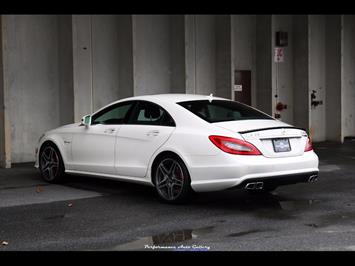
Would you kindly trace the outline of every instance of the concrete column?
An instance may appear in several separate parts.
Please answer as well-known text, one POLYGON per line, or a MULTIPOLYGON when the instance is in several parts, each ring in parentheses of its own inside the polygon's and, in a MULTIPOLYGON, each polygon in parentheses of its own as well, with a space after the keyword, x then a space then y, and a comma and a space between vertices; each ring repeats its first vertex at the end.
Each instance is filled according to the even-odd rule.
POLYGON ((310 110, 308 81, 309 77, 309 68, 308 61, 309 57, 308 48, 308 16, 304 15, 294 15, 293 18, 293 84, 293 124, 297 127, 303 128, 308 130, 309 124, 309 108, 310 110))
POLYGON ((0 52, 0 167, 5 168, 11 168, 11 132, 8 113, 9 112, 8 105, 9 100, 8 99, 8 86, 6 78, 5 80, 6 73, 6 69, 3 63, 4 58, 3 55, 6 51, 6 38, 4 32, 6 29, 3 24, 3 15, 1 15, 0 24, 1 33, 0 36, 0 43, 1 47, 0 52))
POLYGON ((118 18, 118 47, 119 69, 118 73, 119 79, 119 85, 118 98, 125 98, 130 97, 134 95, 133 88, 133 44, 132 21, 132 15, 119 15, 118 18))
POLYGON ((326 15, 326 42, 326 56, 325 60, 326 70, 326 97, 327 99, 325 103, 326 129, 326 140, 337 141, 341 141, 341 130, 342 126, 341 115, 341 68, 342 70, 341 61, 341 15, 326 15))
POLYGON ((227 98, 231 98, 232 80, 232 59, 231 34, 232 36, 231 27, 231 16, 227 15, 216 15, 216 70, 216 96, 227 98))
POLYGON ((186 93, 191 94, 196 94, 197 89, 196 70, 196 16, 192 15, 186 15, 184 19, 185 37, 185 65, 186 81, 185 83, 186 93))
POLYGON ((341 89, 342 87, 342 95, 341 100, 342 104, 341 108, 342 124, 342 140, 346 137, 355 137, 355 75, 354 77, 355 69, 355 15, 343 15, 342 19, 342 82, 341 89))
POLYGON ((185 51, 185 19, 183 15, 170 15, 170 50, 171 78, 170 82, 171 86, 170 91, 172 93, 185 93, 186 91, 185 85, 186 79, 186 67, 185 60, 186 62, 185 51))
POLYGON ((326 140, 326 125, 325 112, 326 92, 326 62, 325 58, 326 56, 325 49, 326 49, 325 19, 325 15, 310 15, 309 18, 309 89, 311 94, 313 90, 316 91, 316 99, 323 101, 323 105, 319 105, 316 107, 310 109, 310 135, 314 141, 322 141, 326 140))
POLYGON ((256 106, 256 97, 257 93, 256 88, 256 15, 231 15, 231 30, 232 38, 231 42, 232 48, 231 46, 232 56, 231 54, 232 62, 232 69, 231 73, 232 77, 232 84, 234 84, 234 70, 251 70, 251 100, 252 106, 256 106))
POLYGON ((166 15, 135 15, 132 17, 133 31, 133 51, 134 95, 140 95, 162 93, 166 93, 170 91, 171 85, 170 42, 170 18, 166 15))
POLYGON ((93 101, 93 110, 95 111, 112 102, 118 100, 119 96, 119 67, 120 63, 119 52, 119 20, 117 15, 92 15, 92 53, 93 101))
POLYGON ((74 90, 74 118, 76 122, 79 122, 82 116, 94 112, 93 99, 93 78, 92 71, 93 73, 92 58, 92 17, 89 15, 73 15, 73 68, 74 90))
POLYGON ((58 15, 58 56, 59 84, 59 94, 60 124, 63 125, 75 122, 74 121, 74 94, 73 71, 73 54, 72 15, 58 15))
POLYGON ((3 59, 5 95, 5 109, 8 113, 8 117, 6 120, 10 125, 6 127, 11 133, 5 136, 11 136, 11 160, 13 163, 22 162, 30 162, 34 161, 34 153, 38 140, 42 133, 48 130, 59 126, 60 122, 59 63, 58 59, 59 53, 58 28, 58 16, 46 15, 5 15, 2 19, 3 55, 3 59))
POLYGON ((258 15, 256 21, 256 104, 257 108, 269 114, 273 114, 273 108, 272 103, 274 95, 272 95, 272 59, 273 61, 272 52, 272 17, 269 15, 258 15))
POLYGON ((280 102, 287 105, 287 109, 282 110, 279 115, 281 115, 280 120, 289 123, 293 123, 293 54, 293 25, 292 16, 288 15, 272 15, 272 30, 271 34, 272 42, 271 56, 274 57, 274 49, 276 46, 276 32, 281 31, 288 33, 288 45, 283 47, 284 58, 284 62, 275 62, 273 57, 272 60, 272 112, 275 113, 276 111, 276 104, 280 102))

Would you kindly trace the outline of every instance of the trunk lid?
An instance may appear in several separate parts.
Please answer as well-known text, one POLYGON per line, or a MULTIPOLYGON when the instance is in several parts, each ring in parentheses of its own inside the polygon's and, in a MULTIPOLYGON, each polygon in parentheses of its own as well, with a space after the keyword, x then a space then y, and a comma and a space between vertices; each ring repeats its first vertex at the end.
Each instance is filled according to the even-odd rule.
POLYGON ((214 123, 217 126, 240 134, 244 139, 244 140, 249 142, 259 149, 262 154, 266 157, 274 158, 279 157, 285 157, 298 156, 303 155, 307 140, 307 133, 302 129, 296 128, 279 120, 269 120, 244 120, 224 122, 214 123), (290 150, 287 150, 288 146, 289 145, 290 150))

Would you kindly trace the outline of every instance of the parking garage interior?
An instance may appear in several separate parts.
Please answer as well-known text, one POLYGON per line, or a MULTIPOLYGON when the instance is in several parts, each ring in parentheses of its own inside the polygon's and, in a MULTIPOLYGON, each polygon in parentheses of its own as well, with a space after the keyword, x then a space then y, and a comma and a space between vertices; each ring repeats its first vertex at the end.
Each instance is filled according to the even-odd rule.
POLYGON ((182 15, 70 15, 9 15, 0 15, 0 251, 62 251, 103 250, 108 251, 149 250, 156 245, 173 245, 187 251, 354 251, 355 201, 354 173, 355 145, 355 15, 294 14, 182 15), (44 132, 66 124, 80 122, 81 118, 114 101, 128 97, 162 93, 172 93, 213 95, 248 104, 282 121, 306 130, 312 141, 314 150, 319 157, 319 181, 283 186, 265 194, 256 195, 243 190, 233 190, 201 193, 194 196, 188 205, 161 204, 151 187, 111 180, 72 175, 62 184, 49 184, 41 179, 39 171, 34 168, 35 150, 39 139, 44 132))
POLYGON ((0 103, 1 107, 0 132, 1 166, 9 168, 13 163, 34 162, 34 149, 42 132, 66 124, 80 121, 81 117, 97 110, 112 101, 131 96, 164 93, 210 94, 247 103, 283 121, 306 129, 314 142, 329 141, 343 142, 345 138, 355 136, 355 83, 353 74, 355 70, 355 16, 351 15, 1 15, 0 103), (278 62, 275 53, 280 47, 283 57, 278 62), (240 88, 251 96, 241 96, 240 88), (283 34, 283 43, 279 43, 279 33, 283 34))

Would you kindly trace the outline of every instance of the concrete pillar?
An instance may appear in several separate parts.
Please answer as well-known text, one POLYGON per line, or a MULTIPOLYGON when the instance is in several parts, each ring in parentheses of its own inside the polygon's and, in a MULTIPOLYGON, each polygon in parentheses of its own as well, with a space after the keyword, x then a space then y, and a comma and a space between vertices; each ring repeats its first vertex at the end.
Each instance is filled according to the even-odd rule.
POLYGON ((171 76, 170 85, 171 83, 170 92, 173 93, 185 93, 186 91, 185 85, 186 79, 186 67, 185 60, 186 62, 185 51, 185 20, 183 15, 170 15, 170 52, 171 76))
POLYGON ((3 57, 5 96, 5 110, 7 110, 9 127, 4 127, 10 129, 11 143, 11 160, 13 163, 34 161, 34 152, 39 138, 44 131, 60 126, 59 66, 58 59, 59 54, 58 25, 58 16, 46 15, 5 15, 2 19, 3 57))
POLYGON ((93 78, 92 71, 93 73, 92 64, 92 17, 89 15, 73 15, 73 53, 73 68, 74 90, 74 118, 76 122, 79 122, 82 116, 94 112, 93 97, 93 78))
POLYGON ((8 113, 9 112, 8 105, 9 100, 8 99, 8 86, 6 78, 5 80, 6 73, 6 69, 3 63, 4 58, 3 55, 6 51, 6 35, 4 33, 6 29, 3 24, 3 15, 1 15, 0 22, 0 28, 1 32, 0 37, 0 43, 1 47, 0 52, 0 167, 5 168, 11 168, 11 132, 8 113))
POLYGON ((133 88, 133 44, 132 21, 132 15, 119 15, 118 18, 118 47, 119 69, 118 73, 119 79, 119 85, 118 98, 125 98, 130 97, 134 95, 133 88))
POLYGON ((273 115, 276 111, 276 104, 280 102, 287 105, 287 109, 282 110, 279 115, 281 115, 280 120, 289 123, 293 123, 293 54, 293 25, 292 16, 288 15, 272 15, 272 30, 271 34, 272 42, 271 56, 274 57, 274 48, 276 48, 276 32, 281 31, 288 33, 288 46, 282 47, 284 56, 283 62, 275 62, 273 57, 272 60, 272 109, 273 115))
POLYGON ((272 17, 269 15, 258 15, 256 21, 256 104, 257 108, 269 114, 273 114, 273 108, 272 103, 274 95, 272 95, 272 59, 273 61, 272 52, 272 17))
POLYGON ((341 84, 342 91, 342 95, 341 100, 342 104, 341 108, 342 124, 342 140, 347 137, 355 137, 355 75, 354 77, 355 69, 355 15, 342 15, 342 74, 342 86, 341 84))
POLYGON ((58 15, 58 56, 59 84, 59 94, 60 124, 63 125, 75 122, 74 121, 74 94, 73 71, 73 54, 72 15, 58 15))
POLYGON ((120 20, 118 16, 114 15, 75 15, 73 18, 73 49, 74 81, 74 100, 75 120, 79 122, 83 115, 91 113, 112 102, 120 98, 119 87, 120 67, 119 49, 120 47, 120 20))
POLYGON ((297 127, 303 128, 308 130, 309 126, 309 108, 310 110, 308 81, 309 77, 309 66, 308 61, 309 57, 308 48, 308 15, 294 15, 293 18, 293 84, 293 124, 297 127))
POLYGON ((119 53, 119 33, 118 29, 119 21, 117 15, 92 15, 92 56, 93 100, 93 109, 95 111, 112 102, 118 100, 119 90, 119 66, 120 62, 119 53))
POLYGON ((322 141, 326 140, 326 125, 325 112, 326 92, 326 62, 325 58, 326 56, 325 49, 326 49, 325 19, 325 15, 310 15, 309 18, 309 89, 311 94, 313 90, 316 92, 316 99, 323 101, 323 105, 319 105, 316 107, 310 109, 310 123, 309 127, 311 136, 314 141, 322 141))
POLYGON ((192 15, 186 15, 184 19, 185 37, 185 70, 186 76, 185 89, 186 93, 191 94, 196 94, 197 89, 196 70, 197 66, 196 65, 196 16, 192 15))
POLYGON ((169 92, 171 87, 171 75, 170 52, 170 18, 166 15, 135 15, 132 17, 133 29, 133 56, 134 90, 134 95, 140 95, 162 93, 169 92))
POLYGON ((256 86, 256 15, 231 15, 231 30, 232 38, 231 42, 232 48, 231 47, 232 55, 231 54, 232 62, 232 84, 234 84, 234 70, 251 70, 251 100, 252 106, 256 106, 256 93, 257 95, 256 86))
POLYGON ((231 27, 231 16, 227 15, 216 15, 216 69, 215 67, 216 75, 216 96, 227 98, 231 98, 231 91, 233 82, 232 79, 232 49, 231 34, 232 36, 231 27))
POLYGON ((337 141, 342 141, 341 134, 342 123, 341 114, 341 68, 342 70, 341 61, 341 15, 327 15, 326 18, 326 42, 326 56, 325 60, 326 70, 326 97, 327 99, 325 103, 326 129, 326 140, 337 141))

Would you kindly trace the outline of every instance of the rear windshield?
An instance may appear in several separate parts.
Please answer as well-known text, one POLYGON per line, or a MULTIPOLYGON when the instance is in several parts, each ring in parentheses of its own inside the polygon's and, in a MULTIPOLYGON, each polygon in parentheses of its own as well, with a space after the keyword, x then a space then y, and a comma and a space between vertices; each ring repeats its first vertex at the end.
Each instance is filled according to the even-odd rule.
POLYGON ((273 118, 246 105, 236 102, 232 101, 220 100, 214 100, 211 102, 208 100, 200 100, 196 101, 192 101, 182 102, 177 103, 193 113, 206 121, 210 123, 229 121, 245 120, 254 119, 273 119, 273 118))

